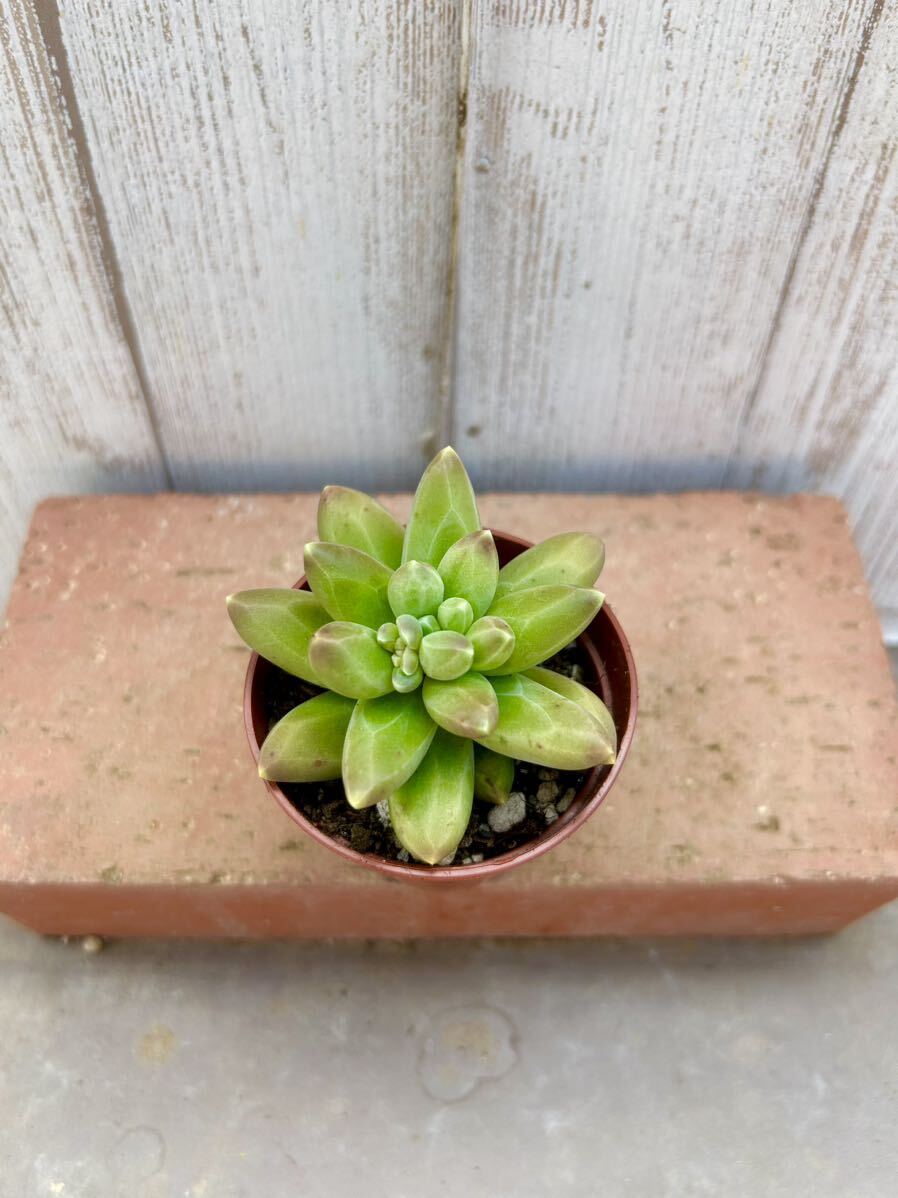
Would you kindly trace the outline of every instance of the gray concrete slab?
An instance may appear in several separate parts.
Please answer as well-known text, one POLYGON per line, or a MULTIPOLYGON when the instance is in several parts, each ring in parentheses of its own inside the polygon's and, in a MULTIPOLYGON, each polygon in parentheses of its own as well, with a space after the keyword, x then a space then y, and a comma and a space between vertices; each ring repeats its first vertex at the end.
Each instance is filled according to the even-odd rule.
POLYGON ((898 907, 893 905, 834 938, 793 942, 546 942, 395 945, 229 945, 120 943, 93 957, 76 946, 38 938, 8 923, 0 927, 0 1197, 5 1198, 309 1198, 364 1194, 367 1198, 594 1195, 633 1198, 831 1198, 893 1198, 898 1189, 898 907))

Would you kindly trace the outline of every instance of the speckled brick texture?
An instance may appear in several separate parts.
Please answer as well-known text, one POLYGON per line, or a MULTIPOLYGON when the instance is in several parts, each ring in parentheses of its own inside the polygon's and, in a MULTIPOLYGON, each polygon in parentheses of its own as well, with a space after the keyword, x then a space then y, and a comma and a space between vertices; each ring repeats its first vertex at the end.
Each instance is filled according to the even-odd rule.
MULTIPOLYGON (((832 499, 802 496, 775 500, 741 493, 645 497, 494 495, 482 499, 484 522, 535 540, 571 527, 593 529, 607 541, 608 563, 601 582, 631 638, 641 680, 641 718, 631 757, 607 803, 580 833, 535 863, 487 883, 443 889, 397 884, 354 867, 303 838, 258 783, 244 736, 240 701, 247 656, 225 616, 224 595, 241 587, 292 583, 302 572, 302 545, 314 532, 315 495, 102 497, 50 500, 36 511, 0 645, 0 909, 43 933, 232 937, 398 937, 494 935, 768 934, 831 931, 898 894, 898 776, 895 695, 875 616, 841 506, 832 499)), ((386 500, 404 516, 408 496, 386 500)))

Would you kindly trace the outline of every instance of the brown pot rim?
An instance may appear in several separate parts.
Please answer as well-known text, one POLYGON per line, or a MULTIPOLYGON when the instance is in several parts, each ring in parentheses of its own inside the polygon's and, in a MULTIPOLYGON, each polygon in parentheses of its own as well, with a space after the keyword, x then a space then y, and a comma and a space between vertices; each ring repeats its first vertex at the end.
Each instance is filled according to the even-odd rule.
MULTIPOLYGON (((628 716, 623 730, 618 727, 618 754, 612 766, 595 766, 588 774, 568 810, 534 839, 508 852, 478 863, 437 866, 402 862, 358 851, 329 836, 304 816, 292 803, 276 782, 261 780, 281 809, 314 840, 345 859, 395 879, 425 883, 468 882, 484 880, 535 859, 556 846, 579 829, 602 804, 618 775, 630 748, 635 731, 638 700, 638 684, 633 654, 621 624, 606 601, 590 626, 577 640, 589 658, 597 677, 605 675, 604 664, 594 642, 596 623, 607 623, 606 633, 616 640, 626 665, 622 693, 628 716)), ((246 671, 243 707, 246 733, 254 760, 258 763, 261 747, 255 731, 254 708, 258 698, 256 680, 259 654, 253 651, 246 671)), ((497 547, 502 541, 521 552, 533 543, 493 529, 497 547)), ((304 576, 293 585, 293 589, 303 589, 307 581, 304 576)))

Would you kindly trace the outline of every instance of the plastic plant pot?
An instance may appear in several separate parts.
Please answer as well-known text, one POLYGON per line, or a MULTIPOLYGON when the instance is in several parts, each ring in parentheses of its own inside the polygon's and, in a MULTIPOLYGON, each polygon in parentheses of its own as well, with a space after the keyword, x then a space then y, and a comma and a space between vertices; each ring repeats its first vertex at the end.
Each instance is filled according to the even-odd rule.
MULTIPOLYGON (((618 776, 629 751, 635 729, 638 698, 637 676, 631 648, 621 625, 606 601, 577 642, 583 653, 585 672, 581 682, 596 692, 610 710, 618 735, 618 751, 615 763, 591 768, 567 810, 535 838, 506 852, 476 863, 435 866, 401 861, 359 851, 323 831, 300 812, 277 783, 265 780, 264 784, 284 813, 314 840, 346 859, 391 878, 430 884, 453 884, 486 880, 543 855, 578 830, 600 807, 618 776)), ((257 763, 261 746, 268 731, 265 695, 277 669, 253 652, 247 670, 244 691, 244 721, 251 750, 257 763)), ((492 530, 501 566, 531 546, 530 541, 492 530)), ((304 576, 294 585, 294 589, 309 589, 304 576)))

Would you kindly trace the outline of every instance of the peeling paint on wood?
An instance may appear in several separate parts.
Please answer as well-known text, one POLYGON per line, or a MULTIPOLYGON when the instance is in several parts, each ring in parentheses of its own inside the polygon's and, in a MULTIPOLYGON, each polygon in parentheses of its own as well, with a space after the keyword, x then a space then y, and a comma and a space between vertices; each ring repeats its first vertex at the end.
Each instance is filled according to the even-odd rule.
POLYGON ((894 65, 898 48, 898 8, 887 5, 869 38, 835 153, 831 158, 770 351, 756 403, 741 440, 741 466, 727 481, 776 489, 814 487, 841 495, 849 509, 875 596, 883 609, 898 608, 898 161, 898 77, 894 65))
POLYGON ((479 482, 493 486, 637 489, 718 485, 737 449, 742 414, 756 387, 794 246, 799 237, 874 1, 810 0, 792 4, 721 5, 715 0, 577 5, 519 1, 479 5, 473 40, 465 204, 460 248, 457 441, 479 482), (481 429, 475 442, 465 429, 481 429))
POLYGON ((72 491, 149 489, 166 483, 131 357, 118 323, 89 194, 77 162, 68 117, 60 98, 58 84, 30 4, 16 2, 0 13, 0 604, 13 573, 29 513, 36 500, 48 494, 72 491))
POLYGON ((112 231, 175 484, 185 488, 292 487, 342 479, 362 485, 411 483, 422 465, 421 438, 437 429, 448 293, 459 45, 459 17, 454 4, 371 0, 353 5, 225 0, 211 7, 163 0, 150 6, 73 0, 61 9, 62 35, 94 165, 112 231))
POLYGON ((760 0, 751 6, 680 0, 443 0, 358 0, 352 4, 171 0, 145 5, 82 0, 12 0, 0 17, 0 599, 34 498, 51 491, 164 487, 167 463, 180 488, 312 487, 334 479, 369 487, 409 485, 437 444, 451 433, 481 486, 642 490, 727 485, 833 490, 847 501, 881 609, 898 613, 898 338, 898 184, 896 180, 898 14, 885 0, 760 0))

